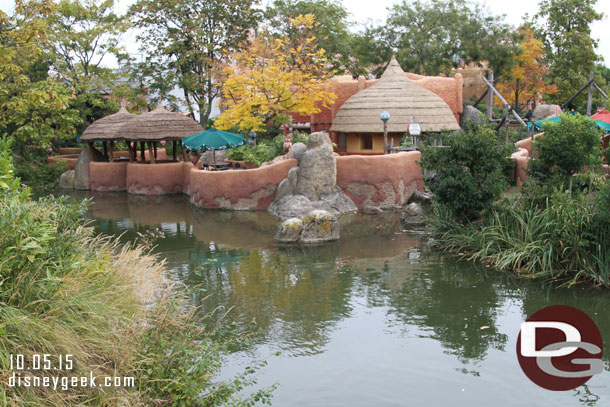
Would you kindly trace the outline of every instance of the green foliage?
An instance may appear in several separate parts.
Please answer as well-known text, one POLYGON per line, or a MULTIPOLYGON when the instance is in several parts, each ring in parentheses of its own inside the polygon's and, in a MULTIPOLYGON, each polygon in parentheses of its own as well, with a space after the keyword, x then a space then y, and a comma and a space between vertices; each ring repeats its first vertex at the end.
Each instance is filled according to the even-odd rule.
POLYGON ((173 0, 161 2, 153 0, 140 0, 130 8, 130 15, 137 27, 141 30, 137 37, 143 45, 142 50, 145 55, 144 63, 133 65, 134 70, 144 72, 147 77, 145 86, 165 100, 176 85, 184 91, 184 102, 192 114, 195 106, 199 111, 201 124, 205 126, 210 115, 214 99, 220 95, 219 80, 219 66, 226 62, 227 54, 239 48, 248 37, 250 30, 255 27, 258 21, 258 11, 254 8, 255 0, 193 0, 183 1, 173 0))
POLYGON ((500 196, 506 183, 503 171, 509 158, 510 152, 506 146, 498 144, 494 131, 481 127, 471 127, 462 132, 444 137, 444 144, 449 147, 436 147, 430 146, 422 148, 421 165, 424 170, 433 171, 437 174, 431 179, 427 180, 427 184, 435 196, 435 201, 447 207, 459 220, 467 220, 475 218, 478 214, 500 196))
POLYGON ((582 281, 610 288, 610 248, 607 237, 610 233, 610 223, 599 222, 600 212, 581 194, 575 200, 567 194, 556 190, 552 195, 547 197, 543 205, 533 205, 527 200, 508 198, 496 205, 483 222, 464 225, 454 221, 445 210, 436 210, 437 242, 440 248, 459 253, 469 260, 480 261, 498 269, 518 271, 520 276, 562 281, 572 284, 582 281))
POLYGON ((271 160, 277 156, 277 151, 275 147, 269 143, 260 143, 244 150, 243 155, 243 161, 252 163, 257 166, 259 166, 263 163, 271 160))
POLYGON ((45 150, 28 147, 23 147, 20 152, 14 149, 15 155, 15 175, 20 178, 22 182, 30 188, 34 197, 42 197, 56 192, 60 175, 68 169, 67 165, 60 162, 50 165, 46 163, 47 155, 45 150))
POLYGON ((378 28, 377 33, 385 37, 389 47, 397 52, 397 58, 403 68, 411 72, 429 75, 447 74, 456 63, 455 58, 463 59, 465 63, 488 61, 489 67, 495 71, 498 77, 511 70, 517 48, 515 40, 517 36, 513 29, 502 21, 502 17, 491 16, 478 4, 463 0, 458 1, 438 0, 427 2, 417 0, 408 2, 403 0, 390 9, 386 26, 378 28))
MULTIPOLYGON (((0 377, 10 377, 10 355, 23 354, 28 361, 32 354, 72 355, 73 370, 56 371, 61 376, 88 376, 89 372, 100 380, 104 376, 134 377, 134 388, 103 389, 92 387, 75 387, 70 390, 0 386, 0 398, 4 405, 31 407, 45 405, 64 407, 76 405, 101 406, 115 405, 119 398, 125 406, 146 405, 183 406, 252 406, 256 403, 268 403, 273 387, 242 396, 245 387, 255 383, 252 375, 261 364, 246 368, 244 372, 229 380, 217 380, 224 352, 234 339, 224 340, 202 329, 203 323, 184 297, 165 278, 161 261, 141 247, 120 247, 118 241, 94 234, 93 229, 86 226, 83 216, 87 203, 69 204, 63 200, 47 199, 32 201, 12 175, 11 155, 6 141, 0 142, 0 252, 0 377)), ((42 372, 28 371, 28 377, 42 372)))
POLYGON ((571 180, 572 175, 581 170, 586 166, 591 169, 601 163, 601 130, 597 128, 594 122, 586 117, 577 114, 573 115, 562 115, 560 121, 556 123, 549 123, 544 125, 544 136, 538 138, 533 142, 534 157, 528 166, 528 172, 533 178, 550 183, 555 183, 558 179, 564 182, 571 180))
POLYGON ((36 145, 45 148, 49 146, 52 139, 73 137, 80 122, 78 112, 68 107, 72 94, 71 89, 61 80, 47 76, 50 60, 44 49, 50 46, 48 20, 55 10, 53 3, 41 2, 26 2, 17 0, 15 7, 15 12, 9 16, 0 10, 0 24, 3 28, 0 37, 1 48, 0 57, 0 107, 0 134, 5 134, 24 143, 36 145))
POLYGON ((570 97, 587 82, 590 73, 594 71, 595 64, 600 58, 596 53, 597 41, 591 37, 591 24, 601 19, 603 15, 596 10, 597 0, 542 0, 539 5, 540 11, 536 17, 538 25, 538 35, 545 45, 546 49, 546 61, 551 70, 550 75, 551 82, 557 85, 559 91, 550 101, 562 103, 570 97))
POLYGON ((277 34, 281 37, 286 36, 293 38, 297 38, 297 30, 289 20, 301 15, 312 14, 316 16, 316 25, 312 31, 318 47, 324 49, 332 67, 338 74, 353 73, 354 69, 350 41, 352 35, 349 31, 348 12, 340 1, 334 0, 330 1, 322 0, 274 0, 271 7, 264 12, 272 33, 277 34))

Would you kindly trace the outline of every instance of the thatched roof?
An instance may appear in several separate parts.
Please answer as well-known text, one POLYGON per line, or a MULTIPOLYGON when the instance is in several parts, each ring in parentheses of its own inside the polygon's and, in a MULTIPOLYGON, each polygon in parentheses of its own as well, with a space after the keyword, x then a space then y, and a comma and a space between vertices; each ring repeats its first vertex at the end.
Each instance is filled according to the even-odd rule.
POLYGON ((164 140, 181 139, 190 136, 203 130, 202 126, 191 118, 180 113, 171 112, 159 105, 156 109, 138 116, 126 123, 120 128, 121 136, 127 140, 148 140, 153 141, 164 140))
POLYGON ((122 106, 119 111, 115 113, 97 120, 87 126, 81 136, 81 140, 85 141, 104 140, 114 140, 123 138, 120 133, 121 126, 137 117, 137 116, 128 112, 124 106, 122 106))
POLYGON ((459 126, 455 117, 449 106, 436 94, 412 82, 406 75, 394 57, 381 77, 374 85, 357 93, 349 98, 341 107, 334 118, 330 131, 346 133, 383 133, 383 124, 379 117, 382 112, 387 111, 392 116, 388 122, 388 132, 406 132, 409 124, 412 119, 419 123, 423 132, 438 132, 446 130, 458 130, 459 126))

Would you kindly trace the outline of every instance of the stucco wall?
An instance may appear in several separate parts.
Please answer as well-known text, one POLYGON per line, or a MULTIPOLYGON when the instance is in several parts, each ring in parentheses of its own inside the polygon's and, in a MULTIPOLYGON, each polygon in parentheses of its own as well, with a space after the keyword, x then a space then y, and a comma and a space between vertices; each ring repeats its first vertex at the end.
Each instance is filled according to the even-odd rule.
POLYGON ((277 187, 282 180, 286 178, 290 168, 296 166, 297 162, 294 158, 259 168, 247 170, 209 171, 193 169, 190 175, 190 188, 191 202, 195 205, 206 208, 220 208, 238 210, 264 210, 269 206, 275 197, 277 187))
POLYGON ((128 193, 147 195, 159 195, 177 193, 182 193, 184 189, 184 183, 183 162, 160 162, 154 164, 132 163, 128 163, 127 168, 126 185, 128 193))
POLYGON ((424 183, 421 169, 417 163, 421 156, 419 152, 415 151, 381 156, 349 156, 337 157, 337 184, 354 202, 360 208, 371 206, 386 208, 401 207, 415 190, 423 191, 424 183))
POLYGON ((89 162, 89 176, 90 190, 93 191, 103 192, 114 191, 126 191, 126 179, 128 162, 123 161, 121 162, 89 162))

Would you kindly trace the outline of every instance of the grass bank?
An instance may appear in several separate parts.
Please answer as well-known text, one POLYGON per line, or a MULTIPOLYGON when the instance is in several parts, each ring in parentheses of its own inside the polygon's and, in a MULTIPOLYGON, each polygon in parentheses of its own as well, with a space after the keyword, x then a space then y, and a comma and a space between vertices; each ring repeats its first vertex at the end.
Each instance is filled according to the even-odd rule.
POLYGON ((559 281, 568 285, 583 283, 610 288, 610 207, 608 201, 610 194, 610 184, 606 183, 604 189, 595 196, 578 194, 574 196, 558 191, 539 203, 517 195, 509 196, 495 203, 477 222, 461 223, 442 205, 436 205, 432 220, 436 233, 435 245, 439 248, 455 253, 468 260, 477 261, 501 270, 513 270, 523 277, 559 281))
POLYGON ((120 246, 115 239, 97 236, 85 225, 82 216, 86 206, 48 198, 34 201, 14 176, 9 152, 5 142, 0 142, 0 404, 4 406, 248 406, 269 401, 271 390, 261 390, 242 397, 244 387, 254 383, 250 375, 256 370, 252 367, 230 381, 218 382, 215 378, 221 367, 222 355, 229 343, 217 339, 213 332, 202 330, 199 318, 175 285, 164 278, 164 264, 144 247, 120 246), (12 375, 31 378, 38 377, 97 377, 98 386, 59 388, 9 385, 12 375), (133 386, 99 387, 106 377, 133 378, 133 386), (50 368, 36 365, 37 356, 49 355, 50 368), (18 355, 23 355, 24 368, 17 367, 18 355), (72 361, 71 366, 65 361, 67 354, 72 361), (59 358, 65 359, 60 369, 59 358))

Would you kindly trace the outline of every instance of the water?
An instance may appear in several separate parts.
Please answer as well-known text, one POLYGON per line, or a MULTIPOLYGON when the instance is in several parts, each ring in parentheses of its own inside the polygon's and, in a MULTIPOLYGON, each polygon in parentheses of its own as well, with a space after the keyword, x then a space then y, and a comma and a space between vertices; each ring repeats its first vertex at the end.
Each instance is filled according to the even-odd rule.
POLYGON ((343 220, 341 241, 319 247, 277 247, 273 240, 276 222, 265 213, 205 211, 192 208, 184 196, 156 198, 131 196, 124 194, 96 195, 90 212, 99 231, 120 236, 126 241, 159 227, 165 234, 155 251, 166 260, 171 275, 190 286, 194 302, 207 309, 231 310, 226 317, 242 326, 257 326, 252 343, 227 357, 223 377, 233 376, 254 360, 268 360, 268 365, 256 374, 260 387, 280 383, 273 397, 273 406, 445 406, 610 406, 608 362, 610 338, 610 292, 583 288, 562 289, 459 261, 426 249, 427 237, 421 232, 403 229, 395 214, 372 216, 355 215, 343 220), (521 371, 515 354, 516 338, 522 321, 542 307, 557 304, 573 305, 586 312, 597 323, 606 341, 604 350, 606 370, 575 391, 549 392, 530 382, 521 371))

